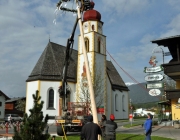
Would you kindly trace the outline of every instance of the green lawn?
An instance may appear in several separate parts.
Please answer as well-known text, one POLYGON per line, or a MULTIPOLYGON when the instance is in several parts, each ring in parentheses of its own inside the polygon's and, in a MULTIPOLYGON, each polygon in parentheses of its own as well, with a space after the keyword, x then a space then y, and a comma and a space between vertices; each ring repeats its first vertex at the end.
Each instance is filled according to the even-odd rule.
MULTIPOLYGON (((116 140, 144 140, 145 138, 145 136, 143 135, 129 134, 117 134, 116 136, 116 140)), ((166 138, 155 136, 151 136, 152 140, 173 140, 175 139, 166 138)), ((80 137, 78 136, 67 136, 67 140, 80 140, 80 137)), ((58 137, 57 136, 55 140, 62 140, 62 138, 58 137)))
POLYGON ((142 122, 137 123, 133 122, 132 121, 132 125, 131 127, 131 123, 123 125, 123 127, 128 128, 136 126, 138 126, 142 125, 142 122))

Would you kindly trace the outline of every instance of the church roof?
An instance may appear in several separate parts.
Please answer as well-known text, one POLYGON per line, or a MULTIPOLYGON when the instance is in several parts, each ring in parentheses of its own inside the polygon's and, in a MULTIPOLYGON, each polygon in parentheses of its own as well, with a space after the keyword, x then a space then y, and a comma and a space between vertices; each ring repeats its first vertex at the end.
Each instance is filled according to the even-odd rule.
MULTIPOLYGON (((43 80, 48 80, 59 81, 63 78, 61 78, 61 74, 63 71, 63 67, 65 55, 66 46, 65 48, 64 46, 51 42, 50 41, 40 57, 34 68, 31 73, 29 77, 26 81, 43 80)), ((72 50, 72 56, 71 54, 70 64, 68 68, 67 76, 67 80, 69 81, 76 82, 77 65, 78 53, 76 50, 72 50)))
MULTIPOLYGON (((61 75, 63 68, 63 64, 65 56, 65 53, 66 47, 63 46, 52 42, 49 42, 47 46, 43 52, 35 66, 30 75, 26 81, 26 82, 38 80, 43 80, 60 81, 62 80, 61 75)), ((128 89, 121 77, 114 66, 111 61, 107 61, 107 73, 111 83, 113 89, 125 90, 128 91, 128 89)), ((68 68, 67 76, 67 80, 72 82, 76 82, 77 80, 77 67, 78 55, 78 51, 73 49, 70 61, 70 64, 68 68)))
POLYGON ((123 80, 116 69, 111 61, 106 61, 107 67, 107 74, 109 78, 112 85, 112 89, 126 90, 127 92, 129 90, 125 84, 123 80))

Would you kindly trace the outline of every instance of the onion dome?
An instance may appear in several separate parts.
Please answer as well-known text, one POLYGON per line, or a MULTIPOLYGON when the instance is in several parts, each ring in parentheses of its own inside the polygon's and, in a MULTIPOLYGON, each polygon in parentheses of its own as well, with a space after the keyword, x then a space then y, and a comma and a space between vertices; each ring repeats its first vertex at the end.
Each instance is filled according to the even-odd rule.
POLYGON ((101 19, 101 14, 97 11, 93 9, 95 4, 93 3, 95 2, 91 2, 90 5, 91 5, 91 9, 87 10, 84 14, 83 17, 83 21, 93 20, 98 21, 102 20, 101 19))

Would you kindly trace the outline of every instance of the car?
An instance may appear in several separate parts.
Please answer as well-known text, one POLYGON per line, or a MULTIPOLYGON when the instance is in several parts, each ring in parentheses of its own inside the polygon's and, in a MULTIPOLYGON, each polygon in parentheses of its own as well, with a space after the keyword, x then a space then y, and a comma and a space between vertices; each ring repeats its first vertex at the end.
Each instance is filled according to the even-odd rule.
POLYGON ((6 122, 11 122, 22 121, 22 117, 21 117, 17 114, 6 114, 4 120, 6 122))

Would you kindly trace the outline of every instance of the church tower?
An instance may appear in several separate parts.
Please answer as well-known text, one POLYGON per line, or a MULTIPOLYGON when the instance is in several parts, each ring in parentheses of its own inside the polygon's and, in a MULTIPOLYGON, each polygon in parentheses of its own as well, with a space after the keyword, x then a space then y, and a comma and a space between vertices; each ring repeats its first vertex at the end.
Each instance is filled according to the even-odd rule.
MULTIPOLYGON (((92 82, 94 86, 94 90, 95 96, 99 95, 96 99, 97 108, 100 104, 99 103, 100 99, 102 102, 101 106, 105 106, 103 107, 106 108, 106 96, 107 92, 106 85, 106 75, 107 77, 106 70, 106 36, 103 35, 103 23, 101 20, 101 14, 97 11, 93 9, 95 3, 91 2, 92 6, 92 9, 86 11, 83 16, 83 27, 85 43, 86 53, 87 51, 88 60, 91 76, 92 82)), ((86 89, 87 84, 86 71, 83 54, 81 36, 79 36, 78 45, 78 58, 77 77, 76 100, 79 101, 79 97, 81 96, 82 90, 86 89)))

